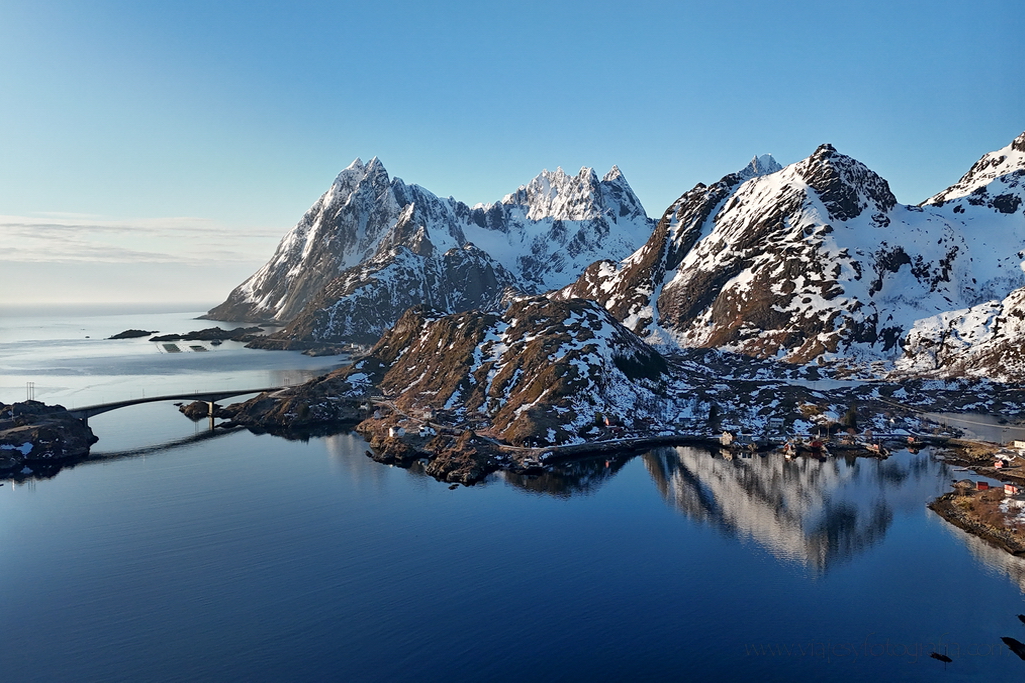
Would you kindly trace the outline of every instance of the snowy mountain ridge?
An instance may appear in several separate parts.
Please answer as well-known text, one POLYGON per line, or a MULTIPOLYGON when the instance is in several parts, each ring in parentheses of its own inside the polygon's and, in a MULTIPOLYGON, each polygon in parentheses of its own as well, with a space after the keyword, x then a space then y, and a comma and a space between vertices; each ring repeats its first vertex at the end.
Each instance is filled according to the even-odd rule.
POLYGON ((1021 266, 1025 245, 1025 221, 1020 210, 1025 160, 1015 149, 1025 144, 1023 136, 1003 151, 986 156, 948 197, 967 190, 968 194, 944 204, 900 205, 884 180, 858 161, 824 144, 805 160, 762 175, 731 174, 710 186, 698 185, 669 207, 648 242, 625 260, 592 264, 577 282, 555 294, 558 298, 581 297, 599 300, 623 323, 652 342, 689 347, 712 347, 754 356, 802 363, 821 358, 896 359, 902 352, 901 341, 919 320, 1002 297, 1025 284, 1021 266))
POLYGON ((1002 185, 1008 185, 1012 188, 1018 186, 1012 182, 1025 176, 1025 131, 1004 148, 986 154, 954 185, 926 200, 923 204, 942 206, 944 202, 968 196, 985 188, 988 195, 990 185, 995 181, 1000 180, 1002 185))
POLYGON ((621 172, 615 167, 601 180, 587 167, 576 176, 546 171, 497 203, 470 207, 452 198, 442 199, 423 188, 390 176, 376 157, 366 164, 357 159, 339 174, 330 187, 283 238, 270 261, 231 293, 226 301, 206 314, 209 319, 292 322, 281 335, 319 340, 372 342, 411 305, 425 302, 449 312, 475 307, 494 308, 508 290, 531 295, 570 283, 586 265, 598 258, 623 258, 644 242, 653 225, 621 172))

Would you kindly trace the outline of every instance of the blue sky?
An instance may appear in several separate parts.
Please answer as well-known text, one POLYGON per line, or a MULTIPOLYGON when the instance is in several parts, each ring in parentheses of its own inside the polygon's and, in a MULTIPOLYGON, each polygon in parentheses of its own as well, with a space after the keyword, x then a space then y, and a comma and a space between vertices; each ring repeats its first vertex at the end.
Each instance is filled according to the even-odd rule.
POLYGON ((544 169, 620 166, 653 217, 685 190, 740 168, 755 154, 771 153, 783 164, 800 160, 826 141, 882 174, 902 202, 916 203, 956 181, 981 154, 1003 146, 1025 129, 1025 42, 1020 33, 1025 7, 1019 0, 844 2, 451 2, 447 3, 249 2, 67 2, 0 0, 0 273, 4 296, 27 300, 125 300, 169 297, 214 303, 269 257, 277 241, 353 158, 379 156, 392 174, 469 203, 496 201, 544 169))

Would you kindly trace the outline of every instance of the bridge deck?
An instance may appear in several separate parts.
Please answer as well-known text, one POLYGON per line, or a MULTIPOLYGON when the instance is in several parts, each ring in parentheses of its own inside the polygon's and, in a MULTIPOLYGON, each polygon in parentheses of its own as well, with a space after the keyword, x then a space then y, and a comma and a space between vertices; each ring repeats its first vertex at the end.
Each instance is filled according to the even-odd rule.
POLYGON ((277 391, 289 387, 271 387, 265 388, 184 393, 131 399, 75 408, 68 411, 73 417, 84 419, 113 410, 137 404, 173 400, 188 400, 214 402, 227 398, 241 395, 277 391))

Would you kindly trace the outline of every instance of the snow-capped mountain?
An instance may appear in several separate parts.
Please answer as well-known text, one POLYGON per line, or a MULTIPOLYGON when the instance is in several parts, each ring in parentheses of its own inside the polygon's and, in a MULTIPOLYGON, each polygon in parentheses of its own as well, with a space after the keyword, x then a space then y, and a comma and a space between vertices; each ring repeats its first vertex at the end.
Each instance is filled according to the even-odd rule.
POLYGON ((823 144, 807 159, 770 173, 730 174, 711 186, 699 185, 682 196, 665 213, 647 244, 623 261, 593 263, 577 282, 555 294, 560 297, 580 296, 601 301, 619 320, 651 341, 720 348, 756 356, 803 362, 822 357, 896 358, 901 352, 900 341, 917 320, 976 305, 1025 284, 1021 264, 1025 242, 1025 222, 1020 204, 1023 171, 1021 137, 1004 150, 985 156, 959 184, 918 207, 899 204, 884 180, 861 163, 823 144))
POLYGON ((373 341, 411 305, 425 302, 445 311, 495 307, 507 289, 533 294, 573 282, 585 265, 598 258, 622 258, 644 242, 653 226, 623 175, 615 167, 601 180, 587 167, 576 176, 546 171, 497 203, 470 207, 452 198, 443 199, 418 186, 391 179, 377 158, 365 165, 358 159, 339 174, 330 188, 282 240, 270 262, 233 291, 227 301, 207 313, 212 319, 296 321, 283 335, 321 340, 373 341))
POLYGON ((926 200, 923 204, 942 206, 946 202, 968 197, 968 203, 974 206, 986 205, 1006 214, 1012 214, 1021 204, 1021 188, 1025 173, 1025 131, 1007 146, 999 150, 986 154, 954 185, 926 200))

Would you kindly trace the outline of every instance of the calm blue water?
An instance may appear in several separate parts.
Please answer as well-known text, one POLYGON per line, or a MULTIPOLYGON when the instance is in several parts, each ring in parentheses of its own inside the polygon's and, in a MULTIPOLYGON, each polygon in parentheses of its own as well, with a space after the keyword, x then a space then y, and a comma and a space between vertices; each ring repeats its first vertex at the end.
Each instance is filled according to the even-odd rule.
MULTIPOLYGON (((887 461, 787 462, 774 456, 730 460, 692 449, 663 449, 628 460, 584 462, 539 478, 495 477, 484 485, 453 490, 417 472, 382 466, 363 456, 365 442, 349 434, 297 442, 240 432, 205 438, 205 424, 194 425, 164 404, 147 404, 93 418, 96 458, 47 478, 0 486, 0 669, 4 681, 216 681, 225 680, 464 681, 774 680, 1019 679, 1025 665, 999 642, 1000 636, 1025 637, 1016 613, 1024 612, 1025 565, 945 524, 924 507, 955 475, 928 454, 902 453, 887 461), (927 655, 943 647, 955 661, 947 667, 927 655)), ((30 352, 7 320, 0 345, 4 401, 24 399, 23 376, 67 400, 174 380, 202 385, 204 372, 242 373, 238 381, 257 381, 259 373, 313 373, 321 369, 300 355, 225 349, 226 370, 173 364, 144 345, 124 357, 125 374, 88 374, 104 345, 68 358, 30 352), (10 359, 18 359, 17 374, 7 375, 10 359)), ((125 316, 107 334, 145 325, 145 316, 125 316)))

